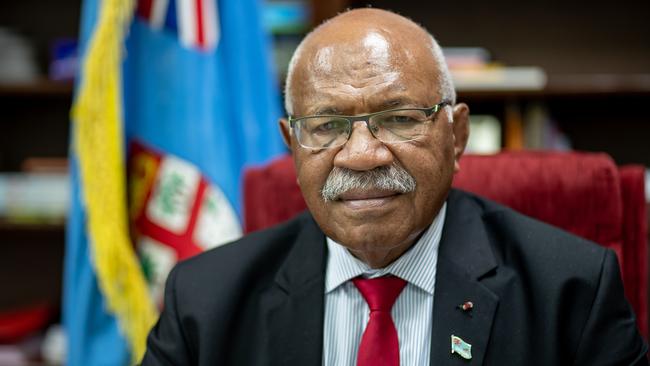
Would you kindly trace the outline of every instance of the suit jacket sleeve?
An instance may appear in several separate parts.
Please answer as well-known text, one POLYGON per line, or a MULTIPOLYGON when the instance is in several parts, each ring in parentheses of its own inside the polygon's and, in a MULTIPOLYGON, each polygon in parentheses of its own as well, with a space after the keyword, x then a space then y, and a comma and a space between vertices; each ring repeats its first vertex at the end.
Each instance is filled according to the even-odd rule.
POLYGON ((177 312, 176 283, 178 272, 178 265, 171 271, 166 283, 164 299, 164 308, 157 323, 151 331, 147 340, 147 349, 142 362, 142 366, 159 365, 167 365, 171 366, 196 364, 190 358, 188 350, 186 338, 183 333, 177 312))
POLYGON ((649 365, 646 357, 647 346, 638 332, 633 313, 625 298, 618 263, 615 255, 611 250, 607 250, 602 265, 598 287, 591 307, 588 319, 582 332, 574 365, 649 365))

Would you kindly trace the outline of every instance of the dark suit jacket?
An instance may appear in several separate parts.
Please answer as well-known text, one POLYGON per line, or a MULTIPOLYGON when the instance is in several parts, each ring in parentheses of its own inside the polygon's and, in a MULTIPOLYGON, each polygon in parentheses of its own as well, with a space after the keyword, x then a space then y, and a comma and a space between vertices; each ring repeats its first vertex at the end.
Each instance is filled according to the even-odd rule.
MULTIPOLYGON (((448 200, 447 214, 440 246, 434 302, 431 365, 646 365, 647 347, 636 329, 634 315, 624 296, 617 260, 613 252, 529 218, 489 201, 458 191, 451 191, 448 200), (471 344, 473 359, 467 361, 450 352, 452 333, 471 344), (475 305, 470 312, 462 312, 457 306, 469 300, 475 305)), ((284 224, 249 235, 234 243, 217 248, 179 264, 170 274, 166 289, 164 311, 149 336, 143 365, 316 365, 322 364, 324 304, 324 277, 327 253, 324 234, 307 212, 284 224)))

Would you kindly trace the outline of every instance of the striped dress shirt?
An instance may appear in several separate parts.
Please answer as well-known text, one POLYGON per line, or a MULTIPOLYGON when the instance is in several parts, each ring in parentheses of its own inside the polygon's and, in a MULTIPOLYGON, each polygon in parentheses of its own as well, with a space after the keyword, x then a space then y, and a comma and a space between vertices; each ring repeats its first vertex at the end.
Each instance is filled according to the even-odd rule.
POLYGON ((429 365, 430 357, 433 303, 438 250, 446 209, 445 203, 431 225, 413 246, 393 263, 382 269, 374 269, 350 254, 346 248, 327 237, 328 255, 325 283, 325 301, 323 365, 350 366, 356 365, 359 344, 369 318, 369 308, 361 294, 350 280, 359 276, 370 278, 393 275, 406 280, 407 284, 395 303, 391 312, 398 334, 401 366, 412 366, 429 365))

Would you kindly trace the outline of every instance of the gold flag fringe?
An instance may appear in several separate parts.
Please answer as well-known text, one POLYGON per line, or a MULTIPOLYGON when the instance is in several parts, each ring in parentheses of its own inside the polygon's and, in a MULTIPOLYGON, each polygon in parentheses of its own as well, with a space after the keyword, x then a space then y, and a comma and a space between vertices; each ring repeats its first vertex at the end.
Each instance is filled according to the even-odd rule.
POLYGON ((96 271, 100 289, 105 297, 108 310, 116 316, 119 327, 131 348, 132 362, 137 363, 144 354, 147 334, 157 319, 157 311, 148 291, 147 284, 130 238, 126 197, 126 180, 122 118, 121 69, 125 35, 132 19, 135 5, 133 0, 100 0, 101 5, 96 24, 82 66, 79 88, 72 110, 74 148, 78 158, 83 195, 87 216, 86 222, 91 250, 91 259, 96 271))

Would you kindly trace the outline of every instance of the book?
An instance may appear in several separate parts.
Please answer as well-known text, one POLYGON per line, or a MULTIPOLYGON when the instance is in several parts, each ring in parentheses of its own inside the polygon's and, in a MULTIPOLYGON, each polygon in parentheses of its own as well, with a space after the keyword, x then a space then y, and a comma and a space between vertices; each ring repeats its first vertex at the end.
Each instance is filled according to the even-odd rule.
POLYGON ((488 66, 490 67, 452 69, 451 72, 453 81, 458 91, 477 90, 542 90, 546 85, 548 77, 542 68, 533 66, 514 66, 510 67, 496 66, 488 66))
POLYGON ((7 222, 50 223, 59 223, 65 221, 70 199, 69 177, 67 173, 2 173, 0 177, 0 219, 7 222))

